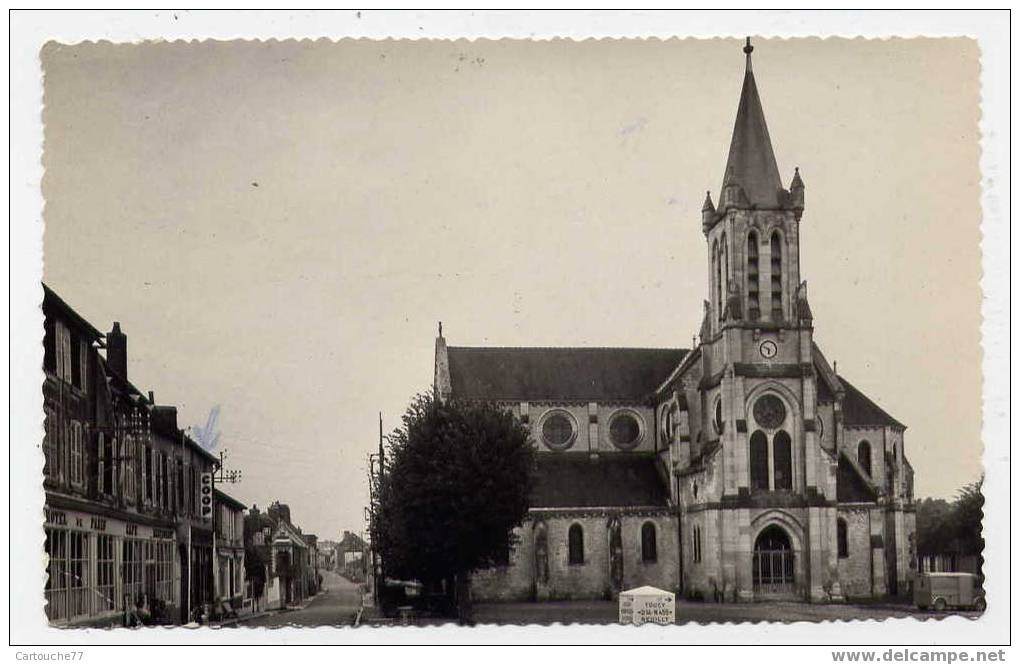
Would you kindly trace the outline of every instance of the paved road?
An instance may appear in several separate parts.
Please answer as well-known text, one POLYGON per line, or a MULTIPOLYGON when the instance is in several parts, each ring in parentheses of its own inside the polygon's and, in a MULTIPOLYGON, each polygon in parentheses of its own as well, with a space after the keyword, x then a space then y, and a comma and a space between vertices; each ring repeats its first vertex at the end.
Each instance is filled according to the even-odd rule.
MULTIPOLYGON (((816 604, 789 602, 763 603, 740 603, 722 604, 679 601, 676 608, 677 623, 700 622, 716 622, 805 621, 814 622, 830 620, 877 619, 914 616, 919 619, 942 618, 956 614, 971 618, 980 617, 979 612, 927 613, 907 605, 885 604, 816 604)), ((543 624, 558 622, 570 622, 604 624, 618 621, 618 604, 605 601, 573 601, 569 602, 476 604, 474 618, 478 623, 543 624)))
POLYGON ((323 582, 324 588, 304 609, 281 612, 234 624, 238 627, 326 626, 352 625, 354 617, 362 602, 360 587, 333 572, 328 571, 323 573, 323 582))

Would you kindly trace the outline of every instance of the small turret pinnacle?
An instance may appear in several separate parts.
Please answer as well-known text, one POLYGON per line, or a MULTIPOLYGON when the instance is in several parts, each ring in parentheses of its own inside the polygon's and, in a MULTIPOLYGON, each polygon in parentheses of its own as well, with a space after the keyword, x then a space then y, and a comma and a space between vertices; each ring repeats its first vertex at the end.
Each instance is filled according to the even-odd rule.
POLYGON ((713 203, 711 198, 711 194, 710 190, 706 192, 706 197, 703 205, 702 212, 709 211, 715 212, 715 207, 713 203))

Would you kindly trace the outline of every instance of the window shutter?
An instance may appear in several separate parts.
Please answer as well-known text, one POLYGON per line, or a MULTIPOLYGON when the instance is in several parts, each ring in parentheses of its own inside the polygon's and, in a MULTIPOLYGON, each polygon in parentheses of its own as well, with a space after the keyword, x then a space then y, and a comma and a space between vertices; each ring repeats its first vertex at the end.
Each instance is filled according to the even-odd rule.
POLYGON ((97 464, 98 468, 97 479, 98 491, 102 494, 112 493, 106 478, 107 459, 105 445, 105 436, 103 432, 99 432, 98 437, 98 459, 97 464))
POLYGON ((148 482, 149 468, 149 451, 148 447, 144 447, 143 452, 143 457, 141 461, 142 501, 143 504, 147 505, 149 501, 148 482))

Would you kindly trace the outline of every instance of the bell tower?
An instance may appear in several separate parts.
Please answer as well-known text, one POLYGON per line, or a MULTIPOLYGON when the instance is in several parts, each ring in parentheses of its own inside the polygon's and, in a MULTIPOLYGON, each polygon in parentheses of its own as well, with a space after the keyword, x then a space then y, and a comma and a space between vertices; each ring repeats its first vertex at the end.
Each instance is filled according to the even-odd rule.
POLYGON ((702 210, 702 225, 708 251, 709 289, 706 327, 711 339, 731 325, 773 329, 795 326, 798 318, 798 301, 801 288, 799 262, 799 227, 804 205, 804 185, 797 168, 788 189, 783 187, 752 68, 750 37, 743 50, 746 59, 744 79, 717 207, 708 191, 702 210))

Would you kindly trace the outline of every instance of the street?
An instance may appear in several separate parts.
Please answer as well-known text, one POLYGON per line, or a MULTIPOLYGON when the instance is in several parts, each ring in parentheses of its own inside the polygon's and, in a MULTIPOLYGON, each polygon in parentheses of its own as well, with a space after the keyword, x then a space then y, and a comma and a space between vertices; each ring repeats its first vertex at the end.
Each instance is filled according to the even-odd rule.
POLYGON ((273 627, 296 626, 308 627, 321 626, 350 626, 362 604, 360 587, 332 571, 323 571, 323 590, 317 595, 302 609, 283 611, 236 623, 233 627, 273 627))
MULTIPOLYGON (((702 603, 679 600, 676 607, 677 624, 696 622, 704 623, 719 622, 815 621, 895 618, 913 616, 919 619, 937 619, 955 615, 976 618, 980 616, 980 612, 923 612, 910 605, 889 603, 845 604, 815 604, 792 602, 758 603, 702 603)), ((599 624, 618 622, 619 611, 617 603, 606 601, 573 601, 566 602, 477 604, 474 609, 475 619, 480 624, 502 623, 507 624, 547 624, 557 622, 573 622, 599 624)))

